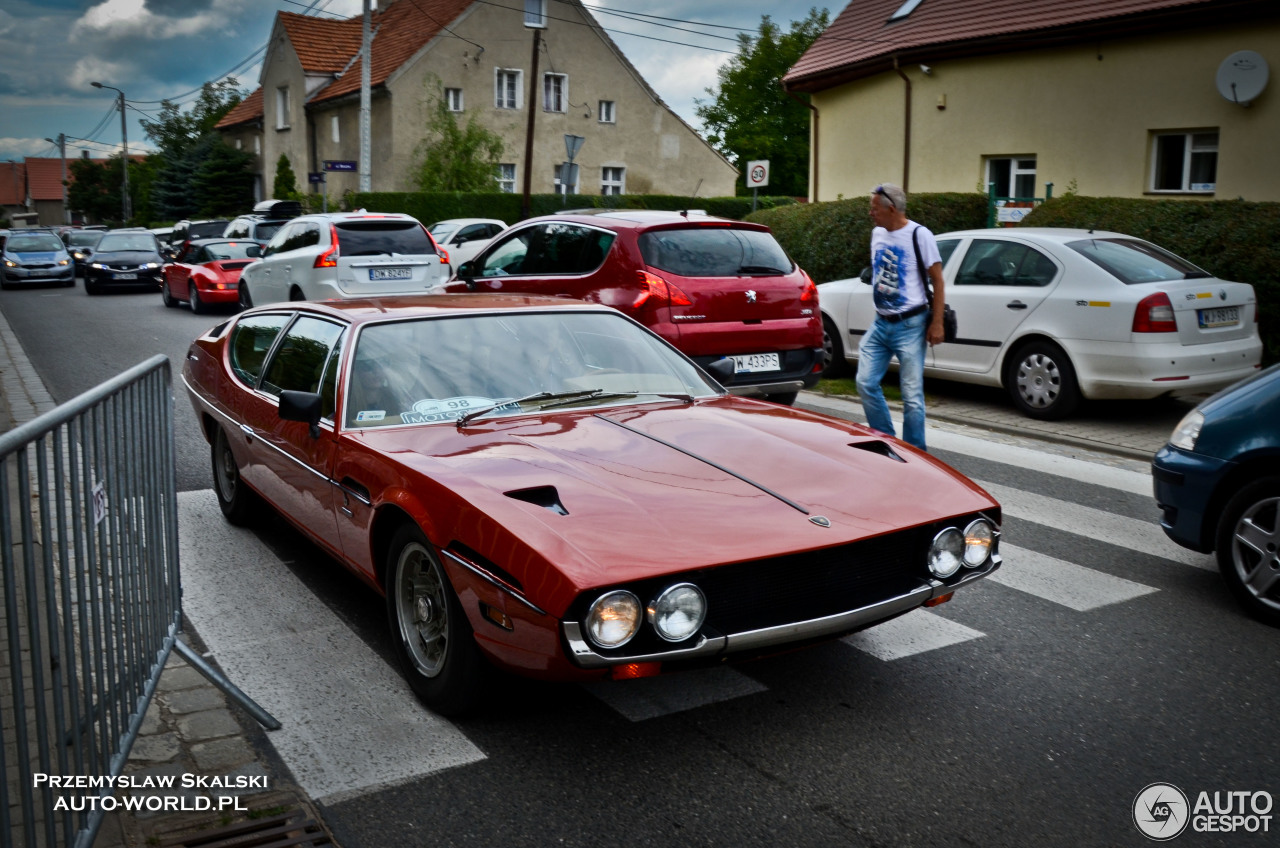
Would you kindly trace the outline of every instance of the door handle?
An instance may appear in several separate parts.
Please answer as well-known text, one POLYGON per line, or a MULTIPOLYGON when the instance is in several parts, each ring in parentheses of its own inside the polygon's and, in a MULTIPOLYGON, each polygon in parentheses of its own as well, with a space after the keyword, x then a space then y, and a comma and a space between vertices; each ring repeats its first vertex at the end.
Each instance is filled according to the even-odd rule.
POLYGON ((1006 304, 1007 308, 1015 310, 1020 310, 1027 309, 1028 305, 1018 300, 1015 300, 1006 304))

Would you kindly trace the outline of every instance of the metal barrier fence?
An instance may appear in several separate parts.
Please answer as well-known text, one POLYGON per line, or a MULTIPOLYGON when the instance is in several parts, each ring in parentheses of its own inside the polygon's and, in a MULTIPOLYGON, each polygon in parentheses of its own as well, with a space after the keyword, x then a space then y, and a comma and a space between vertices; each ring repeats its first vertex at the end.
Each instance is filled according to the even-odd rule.
POLYGON ((0 842, 17 847, 92 845, 106 806, 91 801, 113 795, 110 784, 78 794, 79 805, 57 803, 60 793, 37 775, 120 776, 178 632, 181 617, 170 366, 166 356, 156 356, 77 398, 0 436, 0 568, 3 574, 3 609, 0 613, 0 773, 0 842))

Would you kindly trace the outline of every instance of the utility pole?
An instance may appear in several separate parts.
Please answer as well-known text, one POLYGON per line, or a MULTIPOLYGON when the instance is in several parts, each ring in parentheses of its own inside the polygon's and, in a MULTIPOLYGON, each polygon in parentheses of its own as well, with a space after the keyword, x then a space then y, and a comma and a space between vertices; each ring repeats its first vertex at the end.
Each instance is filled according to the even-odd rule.
POLYGON ((61 165, 62 201, 63 203, 63 224, 71 224, 70 211, 68 205, 68 193, 65 148, 66 135, 60 132, 56 140, 49 138, 44 139, 59 146, 61 165))
POLYGON ((121 116, 122 132, 122 152, 123 174, 122 207, 123 223, 127 223, 131 217, 131 201, 129 192, 127 130, 125 95, 122 90, 96 82, 90 82, 94 88, 104 88, 116 91, 119 95, 119 108, 121 116))
POLYGON ((359 191, 363 193, 371 193, 371 12, 371 0, 363 0, 362 49, 361 74, 360 109, 359 191))
POLYGON ((537 106, 537 81, 540 46, 540 28, 532 27, 533 31, 532 67, 529 85, 529 95, 527 105, 528 111, 524 164, 522 210, 521 215, 522 219, 529 218, 531 214, 531 180, 533 156, 535 121, 537 106))

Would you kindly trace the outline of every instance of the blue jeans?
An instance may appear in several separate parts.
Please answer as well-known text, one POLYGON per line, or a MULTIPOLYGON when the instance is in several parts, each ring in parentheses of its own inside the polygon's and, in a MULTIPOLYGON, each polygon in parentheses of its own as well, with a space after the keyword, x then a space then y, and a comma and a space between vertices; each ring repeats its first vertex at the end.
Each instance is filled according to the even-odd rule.
POLYGON ((899 362, 899 378, 904 411, 903 440, 923 450, 927 450, 925 436, 925 405, 923 387, 923 371, 926 347, 926 328, 931 314, 927 311, 894 324, 877 318, 861 340, 857 373, 857 387, 869 427, 890 435, 895 435, 894 425, 881 386, 891 360, 895 355, 899 362))

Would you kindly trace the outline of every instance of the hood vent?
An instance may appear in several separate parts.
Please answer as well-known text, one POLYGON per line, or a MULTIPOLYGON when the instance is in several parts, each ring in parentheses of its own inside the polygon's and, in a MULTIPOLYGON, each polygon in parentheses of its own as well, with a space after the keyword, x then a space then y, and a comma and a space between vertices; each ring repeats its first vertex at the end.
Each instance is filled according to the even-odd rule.
POLYGON ((868 440, 860 442, 850 443, 851 447, 884 456, 905 464, 905 460, 895 452, 889 444, 880 440, 868 440))
POLYGON ((556 489, 552 486, 542 486, 533 488, 511 491, 503 493, 508 497, 538 506, 560 515, 568 515, 568 512, 559 499, 556 489))

